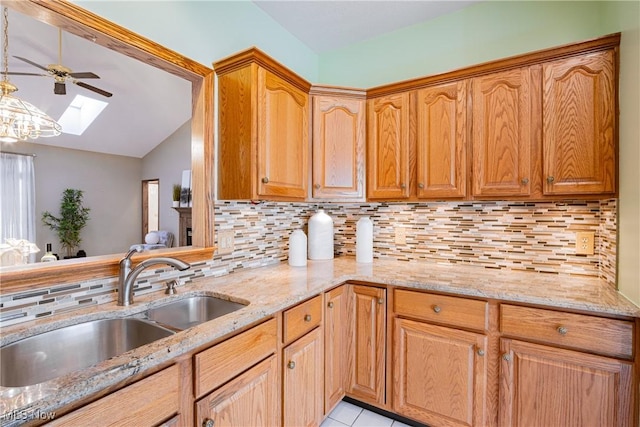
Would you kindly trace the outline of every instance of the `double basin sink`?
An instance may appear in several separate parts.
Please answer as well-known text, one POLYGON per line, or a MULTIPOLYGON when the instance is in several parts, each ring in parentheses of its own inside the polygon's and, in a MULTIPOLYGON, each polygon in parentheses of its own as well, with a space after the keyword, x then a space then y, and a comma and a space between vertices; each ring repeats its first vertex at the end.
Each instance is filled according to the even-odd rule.
POLYGON ((75 371, 87 368, 100 362, 189 328, 240 309, 246 305, 211 296, 193 296, 145 311, 144 318, 131 317, 96 320, 65 327, 23 339, 0 348, 0 387, 22 387, 41 383, 75 371))

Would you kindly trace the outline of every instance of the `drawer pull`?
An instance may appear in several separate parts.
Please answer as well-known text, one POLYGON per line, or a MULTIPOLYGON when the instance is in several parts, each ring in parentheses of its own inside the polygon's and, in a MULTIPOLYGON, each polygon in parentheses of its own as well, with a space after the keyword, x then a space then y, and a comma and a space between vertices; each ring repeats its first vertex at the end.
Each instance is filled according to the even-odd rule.
POLYGON ((288 368, 290 369, 294 369, 296 365, 294 361, 289 361, 287 365, 288 368))
POLYGON ((557 329, 557 332, 561 335, 566 335, 568 331, 568 329, 567 328, 563 326, 559 326, 557 329))
POLYGON ((265 184, 269 183, 269 178, 267 177, 263 177, 261 181, 263 181, 261 182, 265 184))
POLYGON ((214 420, 210 419, 211 418, 207 418, 203 420, 202 427, 214 427, 215 423, 214 420))
POLYGON ((334 307, 334 303, 335 302, 332 301, 328 302, 328 306, 329 308, 333 308, 334 307))
POLYGON ((437 305, 434 305, 432 308, 435 313, 440 313, 441 311, 441 307, 437 305))
POLYGON ((477 353, 479 356, 483 356, 485 355, 485 351, 483 349, 479 349, 478 348, 477 353))
POLYGON ((503 360, 508 362, 511 361, 511 358, 510 354, 506 353, 502 355, 502 358, 503 360))
POLYGON ((321 185, 319 184, 315 184, 314 187, 316 189, 320 189, 321 187, 321 185))
POLYGON ((304 317, 304 321, 306 322, 310 322, 312 320, 312 316, 310 314, 306 314, 304 317))
POLYGON ((384 303, 384 299, 382 298, 378 298, 377 303, 381 305, 384 303))

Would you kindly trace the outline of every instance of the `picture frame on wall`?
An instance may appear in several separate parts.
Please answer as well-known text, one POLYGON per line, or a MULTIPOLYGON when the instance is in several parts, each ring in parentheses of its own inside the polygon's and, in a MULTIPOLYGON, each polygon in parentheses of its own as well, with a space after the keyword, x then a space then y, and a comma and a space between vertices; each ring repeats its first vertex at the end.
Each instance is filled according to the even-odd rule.
POLYGON ((192 207, 191 194, 191 170, 183 170, 182 173, 181 191, 180 200, 180 207, 192 207))

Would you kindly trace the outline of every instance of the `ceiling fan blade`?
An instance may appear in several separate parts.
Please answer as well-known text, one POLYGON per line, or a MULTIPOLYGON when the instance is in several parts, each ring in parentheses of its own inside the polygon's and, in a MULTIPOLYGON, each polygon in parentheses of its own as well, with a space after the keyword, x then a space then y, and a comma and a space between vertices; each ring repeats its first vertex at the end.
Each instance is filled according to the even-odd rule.
POLYGON ((95 87, 87 84, 86 83, 73 80, 73 83, 79 86, 97 93, 102 95, 106 97, 111 97, 112 95, 111 93, 95 87))
POLYGON ((10 72, 6 73, 9 75, 13 75, 32 76, 42 76, 47 77, 50 75, 46 74, 29 73, 15 72, 10 72))
POLYGON ((86 79, 87 78, 93 79, 97 79, 101 78, 97 75, 91 72, 73 72, 68 74, 70 75, 68 76, 75 78, 82 78, 86 79))
POLYGON ((59 95, 65 95, 66 93, 66 87, 65 83, 59 82, 54 82, 54 94, 59 95))
POLYGON ((32 65, 45 71, 49 71, 47 68, 34 62, 24 58, 18 56, 14 56, 14 58, 18 59, 32 65))

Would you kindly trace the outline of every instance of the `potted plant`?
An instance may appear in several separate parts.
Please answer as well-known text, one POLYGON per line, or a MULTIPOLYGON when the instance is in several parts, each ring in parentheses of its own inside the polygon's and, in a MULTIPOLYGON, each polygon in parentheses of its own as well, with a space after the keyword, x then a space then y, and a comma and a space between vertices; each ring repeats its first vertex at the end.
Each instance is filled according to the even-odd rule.
POLYGON ((62 195, 60 210, 60 216, 57 217, 47 211, 43 212, 42 217, 42 222, 52 230, 56 231, 62 247, 66 252, 67 256, 64 258, 69 258, 73 257, 75 250, 81 242, 80 232, 85 227, 88 220, 90 208, 83 207, 83 191, 75 189, 65 189, 62 195))
POLYGON ((181 189, 181 185, 179 184, 174 184, 173 187, 172 198, 173 196, 173 207, 179 207, 180 205, 181 189))

